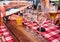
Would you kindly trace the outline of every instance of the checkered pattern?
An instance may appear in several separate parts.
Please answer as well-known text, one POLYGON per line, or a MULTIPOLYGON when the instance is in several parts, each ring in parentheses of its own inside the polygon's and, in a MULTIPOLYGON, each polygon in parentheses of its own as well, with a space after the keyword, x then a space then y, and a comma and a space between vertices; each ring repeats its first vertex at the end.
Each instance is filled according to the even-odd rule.
POLYGON ((5 39, 5 42, 14 42, 14 40, 7 29, 5 25, 2 25, 0 28, 0 34, 4 34, 3 35, 5 39))
POLYGON ((31 28, 29 29, 37 29, 39 27, 37 23, 35 22, 33 23, 29 21, 24 20, 23 23, 29 27, 31 28))
MULTIPOLYGON (((40 34, 50 42, 60 42, 60 27, 56 26, 52 27, 51 24, 51 22, 50 21, 46 21, 42 26, 43 27, 47 30, 46 31, 42 33, 43 32, 39 32, 39 34, 40 34)), ((38 28, 40 26, 35 22, 36 23, 32 23, 29 21, 24 20, 24 22, 23 20, 24 24, 28 26, 33 29, 33 30, 38 28)))

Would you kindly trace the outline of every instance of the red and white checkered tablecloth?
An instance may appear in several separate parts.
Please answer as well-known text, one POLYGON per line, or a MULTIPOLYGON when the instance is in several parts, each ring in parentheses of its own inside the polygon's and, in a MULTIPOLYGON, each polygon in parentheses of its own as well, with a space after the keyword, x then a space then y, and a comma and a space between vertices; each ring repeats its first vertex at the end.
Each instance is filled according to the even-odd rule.
MULTIPOLYGON (((39 32, 40 34, 50 42, 60 42, 60 27, 56 26, 52 27, 51 25, 50 27, 51 23, 50 21, 46 21, 42 26, 43 27, 47 30, 46 31, 42 33, 43 32, 39 32)), ((24 20, 24 22, 23 20, 24 24, 28 26, 33 29, 33 30, 38 28, 40 26, 36 23, 31 23, 28 21, 24 20)))
POLYGON ((14 42, 14 40, 7 29, 8 28, 4 25, 3 24, 0 28, 0 34, 2 34, 4 36, 5 42, 14 42))

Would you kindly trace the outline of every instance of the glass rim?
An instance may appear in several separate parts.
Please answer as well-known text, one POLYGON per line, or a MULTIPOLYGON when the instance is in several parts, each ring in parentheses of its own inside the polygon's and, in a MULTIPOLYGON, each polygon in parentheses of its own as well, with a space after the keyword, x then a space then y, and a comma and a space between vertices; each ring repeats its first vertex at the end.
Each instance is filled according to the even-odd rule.
POLYGON ((48 13, 46 12, 37 12, 40 13, 48 13))

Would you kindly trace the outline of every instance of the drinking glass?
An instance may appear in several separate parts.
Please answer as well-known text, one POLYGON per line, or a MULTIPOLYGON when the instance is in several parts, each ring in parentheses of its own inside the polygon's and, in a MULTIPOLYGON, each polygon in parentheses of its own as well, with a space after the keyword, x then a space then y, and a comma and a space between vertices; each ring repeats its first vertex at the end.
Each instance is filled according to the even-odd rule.
POLYGON ((57 5, 53 4, 54 5, 50 6, 50 9, 49 14, 51 19, 52 25, 53 27, 54 25, 54 20, 57 15, 57 8, 58 10, 57 5))
POLYGON ((57 15, 57 13, 55 12, 51 12, 49 13, 52 23, 53 24, 54 24, 54 20, 57 15))
POLYGON ((22 25, 23 17, 17 17, 16 20, 17 23, 20 27, 22 25))
POLYGON ((47 18, 44 16, 46 15, 45 12, 38 12, 37 19, 39 20, 37 22, 39 26, 37 29, 38 30, 37 33, 37 38, 40 38, 38 39, 42 38, 40 34, 38 33, 42 32, 46 32, 45 31, 44 27, 43 29, 42 26, 45 22, 47 18))
POLYGON ((47 19, 48 18, 44 15, 48 15, 44 13, 46 12, 39 12, 38 15, 38 20, 40 21, 36 22, 39 24, 40 31, 42 26, 46 21, 47 19))
POLYGON ((39 22, 37 22, 41 27, 42 23, 43 25, 44 23, 47 19, 48 18, 44 15, 48 15, 44 13, 46 12, 39 12, 38 14, 38 18, 39 22))

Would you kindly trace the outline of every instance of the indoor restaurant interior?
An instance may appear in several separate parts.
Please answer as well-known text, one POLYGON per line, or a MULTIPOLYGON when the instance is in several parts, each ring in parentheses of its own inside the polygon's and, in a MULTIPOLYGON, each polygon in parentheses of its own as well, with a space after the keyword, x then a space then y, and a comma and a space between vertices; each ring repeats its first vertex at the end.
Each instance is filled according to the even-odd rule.
POLYGON ((0 42, 60 42, 60 0, 0 0, 0 42))

